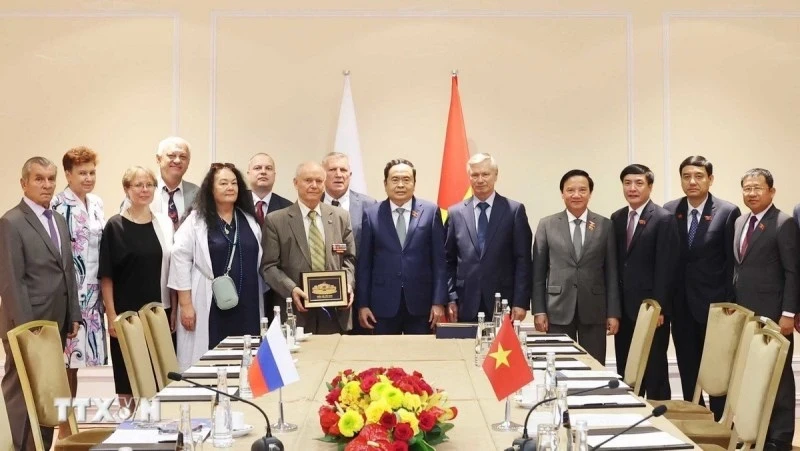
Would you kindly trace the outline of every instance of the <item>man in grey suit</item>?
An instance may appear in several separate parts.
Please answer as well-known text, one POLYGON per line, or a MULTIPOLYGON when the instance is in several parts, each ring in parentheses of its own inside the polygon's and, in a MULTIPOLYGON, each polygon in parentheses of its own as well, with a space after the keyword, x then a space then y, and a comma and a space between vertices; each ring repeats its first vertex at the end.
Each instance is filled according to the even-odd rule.
POLYGON ((533 276, 532 309, 536 329, 541 332, 565 333, 578 342, 595 359, 605 365, 606 347, 606 335, 617 334, 621 312, 618 279, 616 242, 612 222, 608 219, 587 209, 595 183, 586 171, 576 169, 567 172, 561 179, 559 186, 566 210, 540 220, 534 239, 533 252, 533 276))
POLYGON ((323 198, 324 203, 342 208, 348 211, 350 215, 352 228, 354 233, 356 246, 358 246, 360 236, 363 211, 368 207, 378 202, 366 194, 356 192, 350 189, 350 182, 352 174, 349 162, 349 158, 346 154, 338 152, 331 152, 323 158, 322 165, 326 172, 325 187, 323 198))
POLYGON ((794 318, 800 307, 800 280, 798 259, 800 239, 800 230, 792 218, 772 205, 775 192, 773 176, 767 169, 755 168, 746 172, 741 180, 744 202, 750 211, 736 220, 733 247, 735 259, 734 268, 734 289, 737 303, 753 310, 756 315, 765 316, 778 322, 782 333, 791 343, 778 388, 767 434, 766 450, 791 450, 795 421, 795 385, 792 368, 794 318))
MULTIPOLYGON (((57 168, 52 162, 42 157, 33 157, 24 164, 20 181, 24 195, 22 201, 0 218, 0 333, 6 358, 2 387, 8 413, 15 449, 35 449, 17 369, 11 354, 7 332, 17 326, 36 320, 57 321, 62 334, 62 346, 67 338, 74 338, 77 334, 81 316, 68 227, 63 217, 49 209, 56 183, 57 168)), ((42 434, 47 450, 52 442, 53 428, 42 428, 42 434)))
MULTIPOLYGON (((349 211, 356 249, 358 248, 361 232, 363 210, 377 202, 373 197, 351 190, 350 185, 352 171, 350 167, 349 158, 346 154, 338 152, 330 152, 322 159, 322 166, 326 172, 325 189, 322 199, 324 203, 349 211)), ((353 308, 353 316, 351 334, 358 335, 365 334, 366 330, 360 326, 357 316, 358 312, 353 308)))
POLYGON ((298 193, 298 202, 289 207, 267 215, 262 239, 263 255, 261 266, 262 275, 278 299, 292 298, 298 319, 298 325, 304 327, 305 331, 320 334, 332 334, 347 332, 352 325, 351 309, 353 292, 355 257, 355 245, 349 217, 346 211, 320 202, 326 174, 323 168, 317 162, 306 162, 297 167, 294 185, 298 193), (301 285, 302 272, 344 270, 347 275, 347 291, 350 304, 345 308, 316 308, 306 309, 302 301, 308 298, 301 285))

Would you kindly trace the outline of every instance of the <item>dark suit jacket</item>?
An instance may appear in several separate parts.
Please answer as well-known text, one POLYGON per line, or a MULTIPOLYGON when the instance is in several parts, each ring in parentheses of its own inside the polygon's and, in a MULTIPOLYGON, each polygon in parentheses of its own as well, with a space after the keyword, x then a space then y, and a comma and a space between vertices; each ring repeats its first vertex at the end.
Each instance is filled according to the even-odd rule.
POLYGON ((458 303, 459 321, 469 321, 476 317, 482 300, 492 306, 495 292, 509 300, 509 305, 528 310, 531 292, 530 270, 531 264, 530 254, 532 235, 524 205, 496 194, 490 214, 483 253, 478 251, 477 231, 474 210, 474 197, 448 208, 445 246, 448 274, 449 299, 458 303))
POLYGON ((293 202, 273 192, 271 196, 270 201, 267 207, 267 214, 286 208, 294 204, 293 202))
POLYGON ((710 304, 716 302, 733 301, 733 271, 734 261, 733 246, 735 221, 741 214, 739 208, 731 203, 715 197, 709 194, 703 211, 699 212, 697 231, 691 249, 688 244, 688 225, 692 220, 686 196, 669 202, 663 207, 676 217, 680 241, 680 252, 679 265, 675 282, 675 304, 686 305, 695 321, 706 324, 710 304))
MULTIPOLYGON (((349 211, 355 241, 357 246, 360 240, 363 213, 366 208, 377 203, 376 200, 367 195, 350 190, 349 211)), ((323 200, 324 202, 326 193, 323 193, 323 200)))
POLYGON ((536 233, 533 251, 533 279, 532 314, 546 313, 550 322, 557 325, 567 325, 572 324, 576 311, 581 324, 605 324, 609 317, 620 318, 621 312, 618 279, 617 249, 613 226, 610 220, 591 211, 587 211, 587 225, 580 259, 576 257, 566 210, 540 220, 536 233))
POLYGON ((633 236, 630 249, 626 249, 627 243, 626 234, 629 210, 627 206, 614 212, 611 217, 614 227, 618 251, 618 262, 623 314, 635 322, 641 302, 646 299, 654 299, 660 303, 663 316, 671 316, 674 276, 677 267, 679 240, 676 222, 672 214, 650 200, 643 209, 633 236))
POLYGON ((71 322, 80 322, 82 318, 78 300, 76 276, 72 260, 71 242, 66 222, 60 214, 54 212, 53 216, 60 238, 60 253, 53 244, 49 234, 31 208, 23 201, 0 218, 0 310, 0 337, 4 339, 9 329, 34 320, 48 320, 57 322, 64 336, 71 329, 71 322))
POLYGON ((363 217, 361 239, 358 248, 355 301, 358 308, 369 307, 375 316, 381 318, 391 318, 397 316, 400 306, 402 290, 409 313, 413 315, 429 315, 432 304, 443 305, 448 302, 447 287, 447 274, 444 247, 444 230, 438 205, 413 197, 412 210, 407 230, 405 248, 400 245, 388 199, 367 208, 363 217))
POLYGON ((795 221, 799 224, 800 224, 800 204, 799 204, 795 206, 793 212, 793 217, 795 221))
POLYGON ((756 227, 751 237, 748 248, 744 256, 740 256, 740 241, 751 214, 742 215, 736 222, 733 249, 736 260, 734 271, 734 286, 737 303, 751 309, 759 315, 766 316, 777 321, 781 316, 783 311, 797 313, 799 309, 800 279, 798 264, 800 257, 800 230, 794 220, 773 205, 767 211, 756 227))

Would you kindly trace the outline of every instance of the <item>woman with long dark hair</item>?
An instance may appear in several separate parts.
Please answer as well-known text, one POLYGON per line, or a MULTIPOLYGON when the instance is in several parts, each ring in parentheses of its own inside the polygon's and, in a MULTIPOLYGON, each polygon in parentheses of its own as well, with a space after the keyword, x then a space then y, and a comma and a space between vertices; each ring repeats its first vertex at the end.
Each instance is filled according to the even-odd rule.
POLYGON ((170 269, 169 287, 178 292, 177 353, 180 369, 188 367, 227 336, 259 333, 260 306, 263 297, 264 285, 258 270, 261 258, 261 231, 256 221, 253 203, 242 174, 231 163, 213 163, 201 185, 192 209, 176 233, 170 269), (212 280, 226 274, 233 280, 238 302, 233 308, 221 307, 212 290, 212 280))

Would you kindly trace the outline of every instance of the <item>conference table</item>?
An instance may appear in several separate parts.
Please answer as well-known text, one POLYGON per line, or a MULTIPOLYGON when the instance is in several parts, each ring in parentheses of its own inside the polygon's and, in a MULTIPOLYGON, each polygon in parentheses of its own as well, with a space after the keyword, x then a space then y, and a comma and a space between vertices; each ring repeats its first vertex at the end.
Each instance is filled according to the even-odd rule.
MULTIPOLYGON (((351 369, 357 372, 372 367, 399 367, 409 371, 420 371, 432 387, 443 389, 448 393, 449 404, 458 407, 458 417, 452 421, 455 427, 448 433, 450 440, 438 446, 436 450, 467 450, 506 449, 520 433, 492 431, 491 424, 504 420, 505 403, 497 400, 489 382, 481 367, 475 366, 474 339, 437 339, 433 336, 369 336, 313 335, 300 344, 300 349, 293 354, 301 380, 283 388, 284 420, 299 426, 295 432, 274 434, 283 442, 286 450, 335 450, 337 445, 316 440, 322 436, 318 415, 319 407, 324 404, 327 391, 326 384, 342 370, 351 369)), ((264 433, 264 420, 260 413, 250 406, 234 400, 231 410, 244 412, 245 424, 253 425, 254 429, 249 435, 235 439, 232 450, 249 450, 253 441, 264 433)), ((271 392, 252 401, 266 411, 272 424, 278 419, 279 393, 271 392)), ((596 413, 601 414, 622 413, 648 415, 653 409, 643 401, 645 406, 610 409, 581 409, 580 413, 596 413)), ((653 426, 689 444, 692 442, 667 420, 662 417, 649 420, 653 426)), ((211 417, 211 401, 190 402, 192 418, 211 417)), ((162 419, 179 418, 179 402, 161 402, 162 419)), ((519 424, 523 424, 527 411, 512 402, 511 420, 519 424)), ((602 366, 587 354, 573 356, 594 370, 603 370, 602 366)), ((201 360, 195 366, 239 365, 239 361, 201 360)), ((197 379, 202 384, 215 384, 215 378, 197 379)), ((169 387, 186 385, 186 381, 172 382, 169 387)), ((209 438, 202 449, 214 449, 209 438)), ((229 377, 229 385, 238 385, 238 379, 229 377)), ((102 445, 94 449, 117 449, 106 445, 102 445)), ((167 449, 154 446, 137 449, 167 449)), ((701 449, 695 445, 689 449, 701 449)))

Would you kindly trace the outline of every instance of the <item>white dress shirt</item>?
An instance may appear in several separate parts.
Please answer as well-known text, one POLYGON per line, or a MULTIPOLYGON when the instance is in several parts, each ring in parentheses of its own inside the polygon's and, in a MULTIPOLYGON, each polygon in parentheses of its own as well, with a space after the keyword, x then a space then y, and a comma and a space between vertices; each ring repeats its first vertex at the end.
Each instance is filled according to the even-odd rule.
MULTIPOLYGON (((649 200, 634 211, 636 211, 637 215, 636 216, 637 220, 635 221, 634 226, 633 233, 635 233, 635 231, 639 224, 639 220, 641 220, 642 213, 645 208, 650 202, 650 200, 649 200)), ((630 220, 630 212, 635 210, 634 209, 633 210, 629 205, 628 213, 628 217, 626 220, 626 227, 627 229, 627 225, 630 220)))
MULTIPOLYGON (((303 216, 303 220, 304 228, 306 234, 306 238, 308 239, 311 220, 308 215, 311 209, 305 205, 301 200, 298 203, 300 209, 303 216)), ((317 212, 317 216, 315 221, 317 229, 318 229, 322 238, 324 244, 325 237, 324 228, 322 223, 323 219, 321 213, 321 209, 319 203, 313 210, 317 212)))
POLYGON ((697 215, 698 225, 699 225, 704 209, 708 199, 708 195, 700 205, 696 207, 694 207, 689 203, 687 198, 687 232, 691 230, 692 215, 691 211, 697 209, 698 213, 697 215))
MULTIPOLYGON (((52 237, 50 234, 50 228, 48 218, 44 216, 45 208, 26 197, 23 197, 24 202, 31 208, 38 218, 43 226, 45 231, 52 237)), ((61 241, 60 237, 58 233, 58 227, 55 219, 52 219, 54 227, 56 231, 56 242, 58 243, 57 250, 61 253, 61 241)), ((54 211, 53 210, 53 215, 59 214, 54 211)))
MULTIPOLYGON (((161 177, 158 177, 158 183, 156 195, 159 202, 160 212, 168 213, 169 197, 168 192, 164 190, 165 186, 169 190, 164 181, 161 177)), ((184 183, 182 180, 176 189, 178 190, 174 193, 173 198, 179 218, 183 216, 185 212, 184 191, 184 183)))
POLYGON ((574 234, 576 225, 574 222, 576 218, 581 220, 580 226, 581 234, 581 246, 585 241, 586 231, 586 227, 588 215, 588 209, 582 213, 580 217, 575 217, 569 210, 565 210, 568 217, 570 237, 574 237, 574 234))
POLYGON ((257 195, 254 191, 251 191, 254 206, 256 206, 259 201, 264 201, 263 210, 264 216, 266 216, 268 210, 269 204, 271 200, 272 192, 270 192, 262 198, 257 195))
POLYGON ((473 207, 476 227, 476 231, 478 227, 478 222, 481 210, 477 205, 481 202, 485 202, 490 206, 486 210, 487 222, 490 218, 494 200, 496 196, 496 192, 494 192, 484 201, 479 200, 478 198, 473 196, 473 207))
POLYGON ((404 208, 403 216, 405 221, 407 234, 409 230, 408 226, 410 222, 412 203, 412 199, 408 201, 401 206, 396 205, 393 201, 390 200, 390 205, 392 216, 392 222, 396 225, 399 214, 397 211, 398 208, 404 208))
POLYGON ((350 190, 348 189, 341 197, 337 199, 332 196, 326 190, 323 201, 327 204, 332 205, 333 200, 337 200, 339 203, 338 207, 342 208, 347 211, 349 211, 350 199, 350 190))

